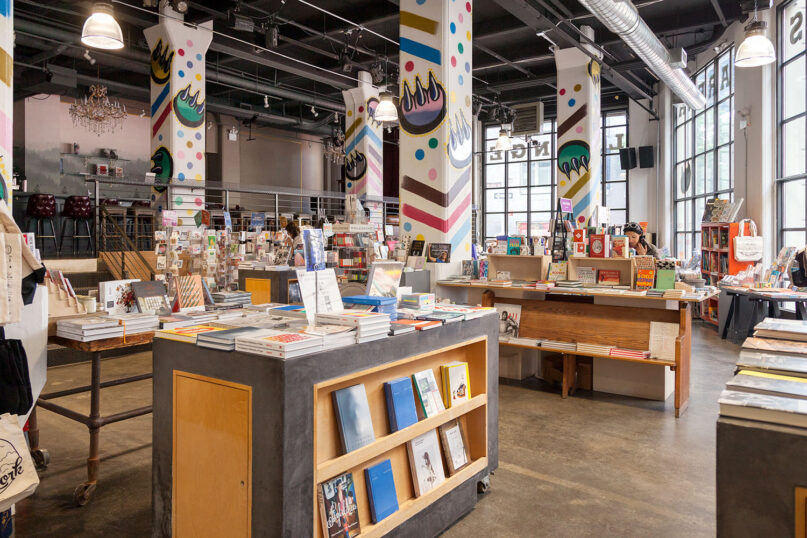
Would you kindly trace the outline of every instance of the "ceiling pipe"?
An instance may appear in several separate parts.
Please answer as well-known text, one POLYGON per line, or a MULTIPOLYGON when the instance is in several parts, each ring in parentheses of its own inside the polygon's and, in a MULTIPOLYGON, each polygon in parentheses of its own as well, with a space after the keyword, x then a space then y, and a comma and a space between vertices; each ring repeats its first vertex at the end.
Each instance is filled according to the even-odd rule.
POLYGON ((619 36, 676 95, 693 110, 698 110, 704 107, 706 99, 682 68, 671 68, 669 52, 641 17, 636 8, 629 0, 578 0, 586 8, 611 31, 619 36))

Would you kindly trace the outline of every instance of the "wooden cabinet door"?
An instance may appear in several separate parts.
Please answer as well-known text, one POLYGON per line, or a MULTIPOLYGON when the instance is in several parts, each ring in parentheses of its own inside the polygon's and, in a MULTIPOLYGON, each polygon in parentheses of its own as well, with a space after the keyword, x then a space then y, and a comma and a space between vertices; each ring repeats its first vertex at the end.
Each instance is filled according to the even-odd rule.
POLYGON ((174 371, 173 427, 173 536, 178 538, 191 537, 249 537, 251 533, 251 448, 252 442, 251 387, 182 372, 174 371))

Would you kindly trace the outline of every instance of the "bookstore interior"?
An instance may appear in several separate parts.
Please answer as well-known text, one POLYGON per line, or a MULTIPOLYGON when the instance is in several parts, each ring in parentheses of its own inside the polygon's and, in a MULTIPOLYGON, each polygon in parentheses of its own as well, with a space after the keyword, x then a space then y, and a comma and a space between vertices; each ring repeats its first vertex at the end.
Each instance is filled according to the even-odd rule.
POLYGON ((107 2, 0 0, 0 290, 0 492, 0 538, 39 536, 307 536, 339 538, 362 536, 807 536, 807 112, 805 0, 349 0, 114 0, 107 2))

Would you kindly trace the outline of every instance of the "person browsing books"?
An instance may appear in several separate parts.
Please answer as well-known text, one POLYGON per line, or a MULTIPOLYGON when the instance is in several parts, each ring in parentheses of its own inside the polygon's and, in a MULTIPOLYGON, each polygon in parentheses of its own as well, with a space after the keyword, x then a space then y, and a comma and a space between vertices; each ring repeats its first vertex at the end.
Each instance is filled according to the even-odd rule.
POLYGON ((289 256, 290 265, 297 265, 295 264, 291 263, 295 258, 295 251, 302 251, 304 248, 303 236, 298 225, 292 220, 287 223, 285 229, 292 241, 292 247, 289 256))
POLYGON ((629 222, 624 225, 623 230, 623 234, 627 236, 629 241, 629 248, 635 249, 637 255, 649 255, 658 259, 662 258, 657 248, 646 240, 644 231, 638 223, 634 222, 629 222))

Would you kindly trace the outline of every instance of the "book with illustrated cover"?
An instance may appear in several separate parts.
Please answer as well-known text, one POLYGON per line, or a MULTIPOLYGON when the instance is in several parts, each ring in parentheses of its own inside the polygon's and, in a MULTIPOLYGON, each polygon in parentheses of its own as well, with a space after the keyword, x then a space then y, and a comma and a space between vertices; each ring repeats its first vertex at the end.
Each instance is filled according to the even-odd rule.
POLYGON ((508 237, 507 250, 507 255, 520 255, 521 251, 521 241, 520 237, 508 237))
POLYGON ((604 285, 620 285, 620 270, 606 270, 600 269, 597 274, 597 283, 604 285))
POLYGON ((365 388, 364 384, 359 384, 333 391, 332 395, 343 452, 347 453, 372 443, 375 439, 374 430, 365 388))
POLYGON ((451 260, 451 243, 430 243, 428 246, 428 261, 435 263, 449 263, 451 260))
POLYGON ((196 325, 194 326, 181 327, 173 329, 165 329, 155 332, 155 337, 179 341, 189 343, 196 343, 197 337, 199 334, 216 331, 222 331, 226 329, 205 325, 196 325))
POLYGON ((425 242, 424 240, 412 240, 411 247, 409 252, 409 256, 419 257, 424 256, 425 242))
POLYGON ((182 311, 186 311, 204 310, 205 299, 204 294, 201 275, 186 275, 177 277, 177 282, 176 286, 177 290, 177 299, 178 308, 182 311))
POLYGON ((592 267, 581 267, 583 266, 577 268, 577 275, 580 283, 584 284, 596 284, 596 270, 592 267))
POLYGON ((198 334, 196 341, 197 346, 215 349, 230 351, 235 350, 235 339, 240 336, 245 336, 261 330, 255 327, 238 327, 236 328, 226 329, 222 331, 216 331, 198 334))
POLYGON ((307 271, 318 271, 324 269, 326 265, 324 248, 325 244, 325 238, 321 229, 305 229, 303 232, 304 254, 307 271))
POLYGON ((246 344, 250 346, 256 346, 280 352, 288 352, 302 349, 322 347, 324 338, 320 335, 303 334, 298 332, 287 332, 271 329, 263 329, 259 332, 237 337, 236 343, 246 344))
POLYGON ((408 377, 402 377, 384 383, 384 388, 387 406, 388 417, 390 426, 390 432, 394 432, 412 425, 418 422, 418 418, 412 386, 412 380, 408 377))
POLYGON ((559 261, 550 263, 548 273, 547 280, 551 281, 564 280, 567 278, 567 273, 568 269, 566 261, 559 261))
POLYGON ((400 319, 390 323, 390 325, 398 325, 411 326, 420 331, 440 327, 443 325, 443 321, 430 320, 402 319, 400 319))
POLYGON ((443 395, 445 407, 449 408, 471 399, 469 382, 470 376, 467 362, 455 361, 441 366, 441 374, 443 385, 443 395))
POLYGON ((449 475, 453 475, 458 471, 466 466, 471 462, 468 453, 468 444, 466 434, 459 419, 455 419, 450 422, 439 427, 440 436, 445 457, 449 472, 449 475))
POLYGON ((171 306, 166 287, 164 282, 158 281, 137 281, 131 283, 131 288, 137 303, 138 308, 141 313, 151 312, 162 316, 171 314, 171 306))
POLYGON ((494 307, 499 316, 499 337, 500 341, 506 341, 511 337, 515 338, 519 337, 521 310, 521 305, 500 303, 495 303, 494 307))
POLYGON ((317 490, 323 534, 324 538, 349 538, 359 535, 361 531, 358 512, 358 507, 354 481, 351 473, 346 473, 320 484, 317 490))
POLYGON ((386 459, 379 463, 365 469, 365 480, 367 487, 372 523, 378 523, 399 509, 393 473, 390 460, 386 459))
POLYGON ((429 492, 445 480, 445 476, 440 449, 440 444, 436 430, 431 430, 407 442, 407 448, 416 498, 429 492))
POLYGON ((628 236, 617 235, 611 237, 611 257, 617 257, 628 258, 630 255, 630 250, 628 236))
POLYGON ((419 404, 418 409, 418 416, 424 418, 429 418, 445 410, 445 406, 437 383, 434 374, 431 368, 411 375, 419 404))
MULTIPOLYGON (((119 314, 129 312, 134 307, 135 303, 132 292, 131 283, 140 281, 138 279, 120 280, 99 282, 98 300, 101 304, 102 310, 111 313, 119 314)), ((65 286, 65 290, 69 289, 65 286)))

